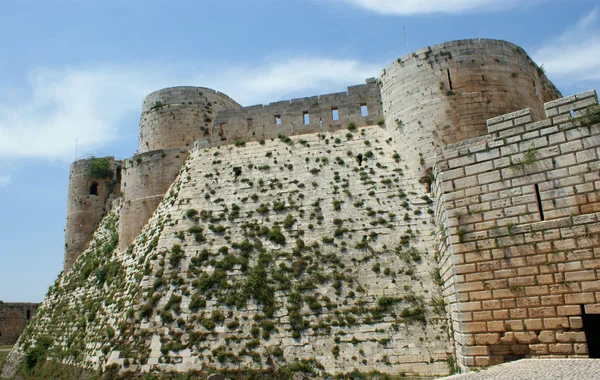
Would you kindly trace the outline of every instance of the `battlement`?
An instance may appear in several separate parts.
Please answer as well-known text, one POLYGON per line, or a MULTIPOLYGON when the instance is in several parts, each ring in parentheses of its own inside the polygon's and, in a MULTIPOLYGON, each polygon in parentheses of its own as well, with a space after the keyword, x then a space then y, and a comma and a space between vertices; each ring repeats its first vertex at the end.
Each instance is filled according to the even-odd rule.
POLYGON ((382 118, 381 97, 379 88, 374 78, 369 78, 364 85, 349 86, 346 92, 334 93, 275 102, 264 105, 257 105, 236 109, 227 110, 218 112, 210 141, 212 146, 231 144, 240 139, 247 141, 255 141, 277 137, 279 134, 292 135, 333 131, 346 128, 351 121, 358 127, 374 125, 382 118))

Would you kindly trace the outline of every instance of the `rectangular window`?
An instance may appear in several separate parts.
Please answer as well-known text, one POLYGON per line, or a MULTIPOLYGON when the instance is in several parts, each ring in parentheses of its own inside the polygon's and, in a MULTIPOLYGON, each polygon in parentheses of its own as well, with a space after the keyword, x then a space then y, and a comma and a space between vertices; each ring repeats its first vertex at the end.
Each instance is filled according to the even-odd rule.
POLYGON ((337 108, 332 108, 331 110, 332 120, 335 121, 339 120, 339 113, 337 108))
POLYGON ((360 106, 361 112, 361 116, 363 117, 367 117, 369 115, 367 105, 365 104, 361 104, 360 106))
POLYGON ((275 120, 275 124, 279 125, 283 124, 282 123, 281 115, 276 115, 274 116, 275 120))
POLYGON ((306 125, 310 124, 310 116, 308 111, 304 111, 303 114, 303 123, 306 125))

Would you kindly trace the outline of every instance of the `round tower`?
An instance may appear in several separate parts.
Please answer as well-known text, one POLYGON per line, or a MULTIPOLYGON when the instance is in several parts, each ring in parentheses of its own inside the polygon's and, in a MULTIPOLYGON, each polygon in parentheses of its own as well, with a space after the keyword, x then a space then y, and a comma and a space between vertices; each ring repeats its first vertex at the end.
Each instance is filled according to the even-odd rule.
POLYGON ((88 242, 90 237, 97 228, 103 216, 110 208, 111 200, 119 194, 120 188, 120 161, 116 161, 112 156, 102 158, 92 158, 75 161, 70 167, 67 207, 67 218, 65 236, 64 271, 68 271, 76 260, 80 256, 88 242))
POLYGON ((224 94, 208 88, 198 87, 173 87, 157 91, 150 94, 143 100, 140 127, 139 152, 142 153, 154 150, 172 148, 191 149, 195 141, 209 136, 217 112, 228 109, 243 108, 239 104, 224 94))
POLYGON ((383 70, 379 77, 386 125, 396 127, 401 134, 398 142, 400 151, 411 166, 424 169, 430 165, 436 147, 488 134, 486 120, 490 118, 530 107, 538 121, 544 117, 543 103, 561 97, 560 93, 522 48, 508 42, 488 39, 470 39, 449 42, 424 48, 399 59, 383 70))
POLYGON ((242 108, 239 104, 226 95, 208 88, 198 87, 172 87, 153 92, 143 100, 140 128, 139 153, 124 162, 123 169, 122 190, 125 197, 121 213, 119 248, 123 251, 134 240, 155 210, 169 187, 177 176, 181 167, 187 158, 188 152, 198 139, 208 139, 217 112, 228 109, 242 108))

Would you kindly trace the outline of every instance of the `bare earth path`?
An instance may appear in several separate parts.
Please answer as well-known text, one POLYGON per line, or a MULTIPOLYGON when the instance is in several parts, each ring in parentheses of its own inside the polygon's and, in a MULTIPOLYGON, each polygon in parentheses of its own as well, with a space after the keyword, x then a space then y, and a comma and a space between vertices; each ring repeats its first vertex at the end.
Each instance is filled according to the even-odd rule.
POLYGON ((462 380, 504 380, 508 379, 515 380, 525 379, 530 380, 593 380, 600 379, 600 359, 524 359, 517 361, 503 364, 486 369, 479 372, 450 376, 443 379, 462 380))

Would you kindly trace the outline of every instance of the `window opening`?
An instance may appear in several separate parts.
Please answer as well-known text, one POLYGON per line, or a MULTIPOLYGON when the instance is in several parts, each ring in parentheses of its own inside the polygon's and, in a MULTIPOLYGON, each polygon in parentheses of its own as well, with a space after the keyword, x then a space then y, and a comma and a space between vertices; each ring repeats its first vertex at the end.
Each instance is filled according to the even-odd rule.
POLYGON ((545 219, 543 211, 541 197, 538 183, 534 185, 535 188, 537 203, 541 221, 544 221, 545 219))
POLYGON ((362 153, 360 154, 358 154, 356 158, 360 167, 362 164, 363 157, 362 153))
POLYGON ((585 334, 588 347, 589 358, 597 359, 600 358, 600 341, 598 337, 600 337, 600 314, 586 314, 584 305, 581 305, 581 313, 583 328, 585 334))
POLYGON ((573 110, 568 111, 570 112, 570 116, 571 118, 575 118, 575 115, 573 110))
POLYGON ((310 124, 310 116, 308 111, 304 111, 303 114, 303 123, 306 125, 310 124))
POLYGON ((221 123, 220 126, 219 135, 221 139, 221 141, 225 141, 226 139, 225 133, 226 123, 221 123))
POLYGON ((31 317, 31 312, 28 308, 28 310, 26 310, 26 320, 28 320, 29 321, 31 317))
POLYGON ((98 183, 94 181, 90 184, 89 195, 98 195, 98 183))
POLYGON ((485 77, 486 76, 482 75, 482 80, 485 81, 485 77))
POLYGON ((451 70, 447 69, 447 73, 449 85, 450 90, 453 90, 453 85, 451 77, 450 71, 451 70))
POLYGON ((323 122, 321 117, 319 120, 320 129, 322 130, 323 128, 323 122))
POLYGON ((247 121, 247 129, 249 130, 253 129, 253 120, 252 118, 248 118, 247 121))
POLYGON ((274 116, 275 120, 275 124, 277 125, 281 125, 282 123, 281 115, 276 115, 274 116))
POLYGON ((117 166, 116 171, 116 181, 120 182, 121 180, 121 170, 122 170, 121 166, 117 166))
POLYGON ((335 121, 339 120, 339 113, 337 108, 332 108, 331 110, 332 120, 335 121))
POLYGON ((361 116, 363 117, 367 117, 369 115, 367 105, 365 104, 361 104, 360 106, 361 112, 361 116))
POLYGON ((233 172, 235 177, 239 177, 242 173, 242 168, 240 167, 233 167, 233 172))

